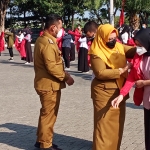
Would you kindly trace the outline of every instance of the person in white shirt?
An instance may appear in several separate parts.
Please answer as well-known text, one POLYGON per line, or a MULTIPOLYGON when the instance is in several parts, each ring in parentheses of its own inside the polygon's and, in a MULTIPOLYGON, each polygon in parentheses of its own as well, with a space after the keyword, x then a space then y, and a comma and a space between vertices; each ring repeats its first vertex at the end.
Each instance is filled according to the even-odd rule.
POLYGON ((26 34, 24 38, 26 42, 25 43, 26 59, 26 63, 24 64, 31 64, 29 63, 33 62, 32 52, 31 43, 31 35, 30 31, 26 31, 26 34))
POLYGON ((19 35, 16 35, 16 36, 18 39, 18 43, 21 43, 24 38, 24 35, 22 31, 19 31, 19 35))
POLYGON ((121 33, 121 37, 123 44, 127 44, 129 37, 130 39, 131 34, 130 30, 130 26, 126 25, 125 25, 121 33))
POLYGON ((78 56, 78 71, 84 72, 88 73, 89 69, 88 60, 88 49, 87 38, 83 36, 78 40, 80 44, 80 46, 78 56))

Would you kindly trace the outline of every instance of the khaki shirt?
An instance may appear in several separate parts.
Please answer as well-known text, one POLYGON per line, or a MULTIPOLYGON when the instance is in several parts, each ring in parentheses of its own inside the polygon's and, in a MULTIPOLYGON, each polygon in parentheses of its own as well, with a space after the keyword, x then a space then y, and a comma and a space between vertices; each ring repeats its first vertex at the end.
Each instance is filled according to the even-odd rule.
POLYGON ((34 84, 34 88, 37 90, 49 91, 51 90, 56 91, 66 87, 65 82, 70 77, 65 73, 64 69, 64 65, 61 56, 61 52, 58 48, 56 41, 56 40, 53 36, 46 32, 44 32, 42 36, 38 38, 35 44, 34 53, 34 67, 35 75, 34 84))
POLYGON ((12 48, 14 43, 14 34, 10 32, 5 32, 5 37, 7 38, 6 43, 7 41, 7 46, 8 48, 12 48))
MULTIPOLYGON (((91 89, 91 98, 94 99, 98 99, 100 98, 102 93, 100 92, 103 91, 118 90, 118 86, 116 80, 117 78, 121 78, 120 77, 119 69, 113 69, 107 66, 103 60, 99 57, 94 55, 90 55, 91 67, 94 73, 95 77, 92 82, 91 89)), ((136 48, 134 47, 123 45, 124 47, 125 54, 126 58, 133 58, 136 52, 136 48)), ((120 94, 118 93, 117 92, 116 97, 120 94)), ((129 98, 128 97, 128 95, 127 95, 125 99, 129 98)), ((110 97, 112 96, 111 94, 110 97)))

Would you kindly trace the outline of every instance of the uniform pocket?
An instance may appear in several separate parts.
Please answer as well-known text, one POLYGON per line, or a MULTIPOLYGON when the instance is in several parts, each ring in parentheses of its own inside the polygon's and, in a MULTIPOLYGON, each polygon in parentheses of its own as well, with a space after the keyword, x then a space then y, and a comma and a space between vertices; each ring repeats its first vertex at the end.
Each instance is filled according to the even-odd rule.
POLYGON ((105 89, 117 89, 118 87, 116 83, 114 82, 108 82, 110 83, 105 83, 105 85, 104 83, 105 89))
POLYGON ((53 91, 57 91, 61 89, 60 87, 60 83, 55 82, 53 83, 52 84, 52 89, 53 91))

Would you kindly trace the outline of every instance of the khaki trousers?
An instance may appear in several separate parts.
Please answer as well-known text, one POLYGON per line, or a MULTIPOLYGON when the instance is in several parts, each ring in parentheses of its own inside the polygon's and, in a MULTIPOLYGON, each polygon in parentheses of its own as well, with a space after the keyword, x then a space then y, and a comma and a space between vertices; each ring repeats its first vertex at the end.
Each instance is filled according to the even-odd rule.
POLYGON ((37 91, 37 92, 40 97, 40 99, 42 107, 40 110, 39 123, 38 122, 37 137, 37 142, 38 142, 42 143, 40 145, 41 148, 48 148, 52 146, 53 134, 54 134, 53 129, 54 125, 56 121, 57 116, 60 102, 61 93, 60 89, 59 91, 37 91))

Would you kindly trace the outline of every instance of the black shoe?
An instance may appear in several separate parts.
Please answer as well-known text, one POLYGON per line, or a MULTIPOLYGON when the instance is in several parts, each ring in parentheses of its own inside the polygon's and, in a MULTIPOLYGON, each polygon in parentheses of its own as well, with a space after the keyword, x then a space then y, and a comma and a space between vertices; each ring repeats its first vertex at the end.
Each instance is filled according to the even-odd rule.
POLYGON ((11 58, 7 60, 12 61, 13 61, 13 58, 11 58))
POLYGON ((40 148, 40 142, 36 142, 34 145, 36 148, 40 148))
POLYGON ((52 146, 49 148, 41 148, 41 150, 61 150, 63 149, 55 148, 52 146))
MULTIPOLYGON (((33 145, 37 148, 40 148, 40 142, 37 142, 33 145)), ((52 147, 55 148, 59 147, 57 145, 52 143, 52 147)))

